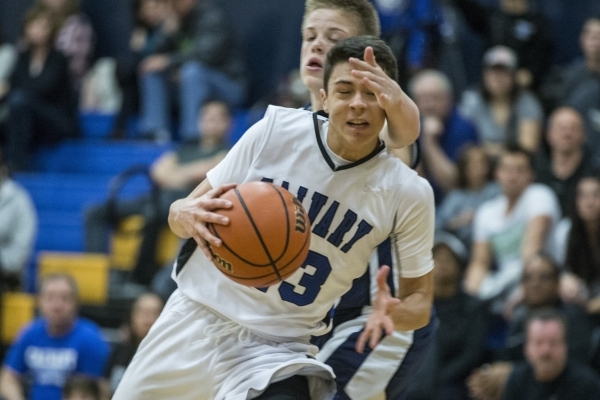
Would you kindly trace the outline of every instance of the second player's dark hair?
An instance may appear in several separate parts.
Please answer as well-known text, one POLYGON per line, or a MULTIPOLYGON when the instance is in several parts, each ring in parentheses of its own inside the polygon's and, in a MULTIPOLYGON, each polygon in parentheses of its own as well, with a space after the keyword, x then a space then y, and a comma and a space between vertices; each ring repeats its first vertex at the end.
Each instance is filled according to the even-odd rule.
POLYGON ((375 58, 377 63, 390 78, 397 80, 398 76, 398 68, 396 60, 391 50, 386 43, 377 37, 364 35, 362 36, 350 37, 339 42, 328 52, 324 69, 324 86, 326 93, 329 80, 333 70, 336 65, 342 63, 347 63, 351 57, 364 60, 364 52, 367 47, 373 47, 375 58))

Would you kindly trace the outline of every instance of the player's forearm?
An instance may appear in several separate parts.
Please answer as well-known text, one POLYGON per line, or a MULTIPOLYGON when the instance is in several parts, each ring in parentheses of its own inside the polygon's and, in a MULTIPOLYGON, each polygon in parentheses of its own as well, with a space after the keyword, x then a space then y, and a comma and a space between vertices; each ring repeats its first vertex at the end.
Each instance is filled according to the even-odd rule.
POLYGON ((5 368, 4 368, 0 374, 0 395, 6 400, 25 400, 18 377, 13 373, 5 368))
POLYGON ((386 116, 387 118, 387 131, 384 131, 383 138, 389 148, 395 149, 408 146, 415 142, 419 136, 420 130, 420 118, 419 111, 416 105, 410 97, 403 93, 402 100, 393 112, 388 112, 386 116))
POLYGON ((416 292, 402 298, 400 303, 395 306, 390 312, 394 325, 394 330, 407 331, 419 329, 425 326, 429 323, 431 315, 431 309, 433 300, 431 296, 423 292, 416 292))

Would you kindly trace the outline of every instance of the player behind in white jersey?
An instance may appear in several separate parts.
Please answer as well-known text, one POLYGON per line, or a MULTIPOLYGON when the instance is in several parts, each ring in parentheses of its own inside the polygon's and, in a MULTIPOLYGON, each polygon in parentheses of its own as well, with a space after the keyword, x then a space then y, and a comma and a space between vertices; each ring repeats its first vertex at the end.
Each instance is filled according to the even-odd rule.
POLYGON ((169 219, 171 229, 181 238, 190 238, 174 266, 173 274, 178 286, 129 366, 113 399, 187 399, 226 400, 257 399, 322 400, 333 399, 336 391, 331 368, 314 358, 317 348, 309 343, 311 336, 324 334, 329 329, 328 314, 335 303, 365 271, 373 249, 391 235, 402 265, 402 298, 381 295, 378 312, 372 314, 373 330, 365 339, 377 341, 382 329, 413 330, 428 325, 432 301, 432 249, 434 220, 434 201, 430 185, 390 153, 378 137, 388 113, 403 112, 399 103, 377 77, 380 69, 394 79, 398 69, 393 54, 384 42, 374 37, 362 36, 341 41, 329 52, 324 73, 325 90, 321 91, 324 108, 330 117, 307 111, 270 106, 263 118, 246 132, 225 158, 189 196, 172 204, 169 219), (206 223, 225 224, 229 222, 217 212, 232 205, 218 196, 240 183, 260 180, 274 182, 293 192, 307 209, 312 228, 310 251, 302 268, 283 282, 265 289, 242 286, 225 277, 212 263, 209 246, 220 246, 221 242, 208 231, 206 223), (348 61, 356 58, 378 60, 369 72, 359 73, 348 61))
MULTIPOLYGON (((392 292, 398 293, 397 281, 398 271, 395 249, 390 240, 385 240, 372 255, 370 271, 354 282, 352 289, 345 295, 337 306, 333 319, 334 330, 312 341, 322 349, 316 357, 332 367, 335 373, 340 400, 372 398, 377 395, 390 399, 399 400, 407 396, 407 385, 414 374, 421 368, 434 337, 434 321, 418 331, 396 331, 384 338, 375 349, 366 348, 362 353, 356 352, 356 344, 367 320, 375 295, 377 274, 382 272, 378 266, 389 265, 392 273, 387 279, 392 292), (369 385, 364 384, 365 379, 369 379, 369 385)), ((376 10, 368 0, 307 0, 302 27, 302 45, 300 65, 300 76, 310 92, 311 104, 306 108, 314 111, 323 110, 320 93, 323 86, 323 68, 327 52, 340 40, 363 34, 380 36, 379 18, 376 10)), ((403 112, 392 116, 397 120, 387 126, 396 130, 384 130, 383 138, 390 142, 390 137, 396 139, 395 145, 405 146, 415 139, 419 132, 419 114, 416 106, 394 81, 381 71, 379 78, 401 98, 404 106, 403 112)), ((356 60, 352 65, 358 70, 366 71, 373 62, 366 63, 356 60)), ((410 153, 405 149, 393 150, 406 162, 410 153)))

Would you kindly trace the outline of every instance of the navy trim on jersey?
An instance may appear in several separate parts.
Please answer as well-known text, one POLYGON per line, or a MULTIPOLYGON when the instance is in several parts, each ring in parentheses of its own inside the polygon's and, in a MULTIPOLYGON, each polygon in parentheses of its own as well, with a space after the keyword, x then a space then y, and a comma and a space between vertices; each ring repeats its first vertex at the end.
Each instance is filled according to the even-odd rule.
POLYGON ((349 169, 355 167, 364 163, 368 161, 374 157, 382 151, 385 147, 384 143, 380 138, 378 144, 374 150, 369 154, 363 158, 355 162, 351 163, 341 166, 336 166, 334 162, 331 159, 325 148, 325 145, 322 141, 320 133, 320 129, 318 121, 318 116, 322 116, 329 117, 326 113, 322 111, 317 112, 313 113, 313 118, 315 130, 316 135, 319 148, 325 160, 329 166, 334 172, 337 171, 349 169))
POLYGON ((177 257, 176 262, 176 276, 178 276, 184 266, 191 257, 197 246, 197 244, 193 238, 189 238, 182 247, 177 257))

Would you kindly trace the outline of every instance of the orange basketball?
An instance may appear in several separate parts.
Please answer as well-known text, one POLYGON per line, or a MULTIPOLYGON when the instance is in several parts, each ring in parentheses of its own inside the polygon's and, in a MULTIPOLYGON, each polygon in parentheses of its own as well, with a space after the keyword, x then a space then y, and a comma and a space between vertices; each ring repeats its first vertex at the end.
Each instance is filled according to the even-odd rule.
POLYGON ((212 246, 213 262, 219 270, 235 282, 248 286, 265 287, 278 283, 293 274, 303 263, 308 253, 310 242, 310 222, 302 204, 287 190, 274 184, 263 182, 247 182, 225 193, 220 197, 232 201, 231 209, 222 209, 217 212, 230 218, 227 226, 208 224, 209 230, 223 241, 220 247, 212 246))

